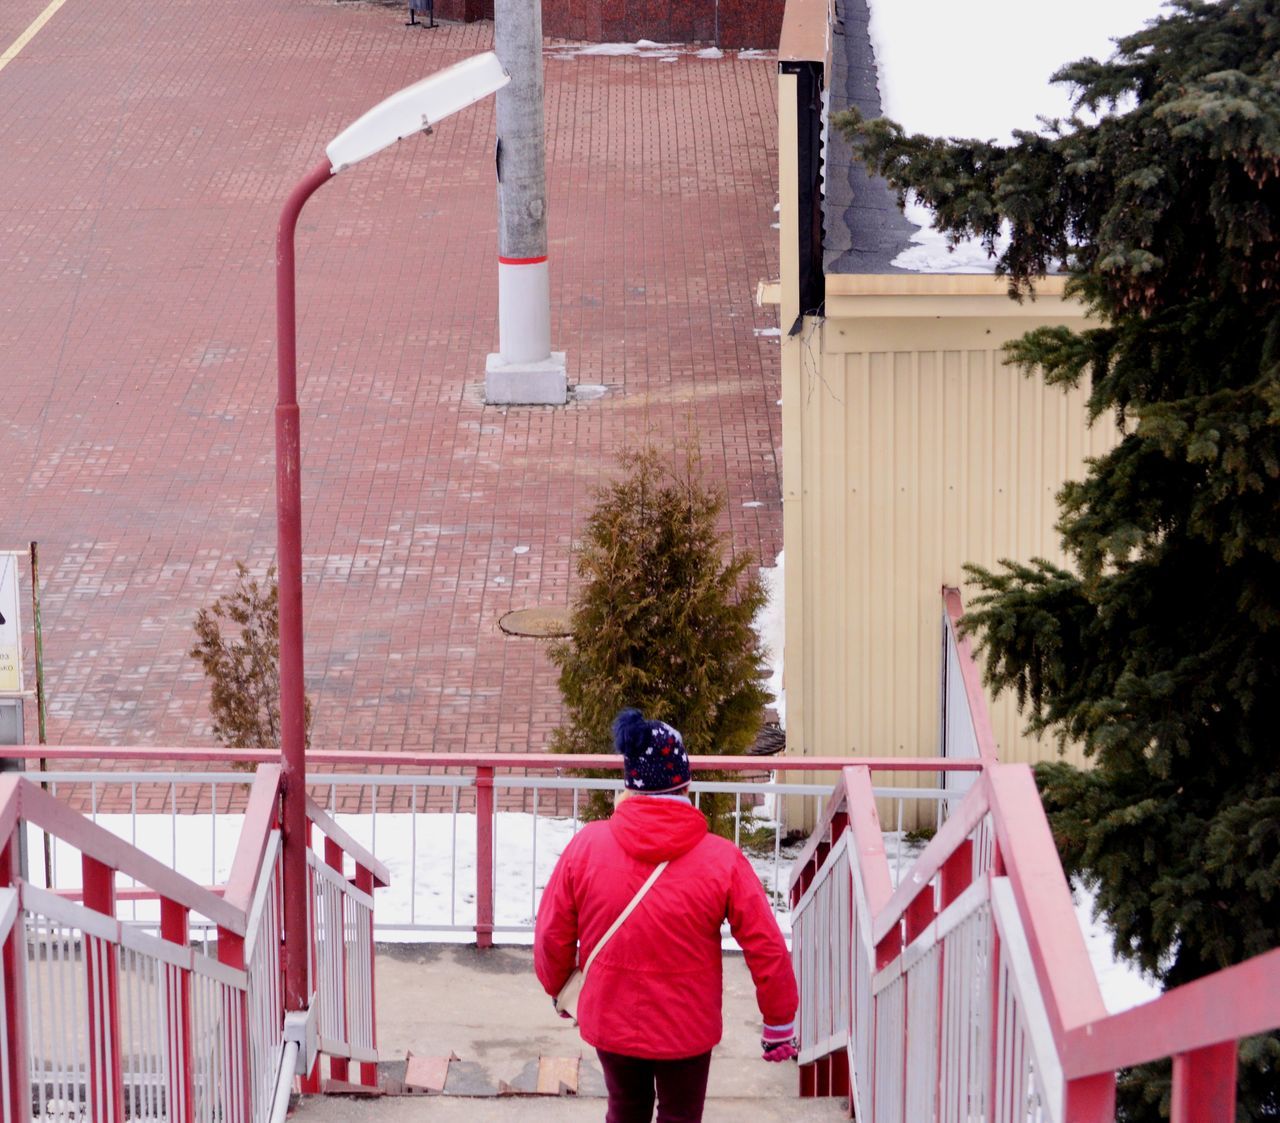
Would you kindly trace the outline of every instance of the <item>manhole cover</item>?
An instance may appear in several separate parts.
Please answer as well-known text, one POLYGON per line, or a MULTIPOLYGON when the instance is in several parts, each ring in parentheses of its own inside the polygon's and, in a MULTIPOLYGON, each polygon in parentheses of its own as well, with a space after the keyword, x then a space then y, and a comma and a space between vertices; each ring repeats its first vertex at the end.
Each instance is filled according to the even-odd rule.
POLYGON ((511 635, 534 637, 561 637, 570 635, 570 610, 566 607, 534 607, 510 612, 500 617, 499 624, 502 631, 511 635))

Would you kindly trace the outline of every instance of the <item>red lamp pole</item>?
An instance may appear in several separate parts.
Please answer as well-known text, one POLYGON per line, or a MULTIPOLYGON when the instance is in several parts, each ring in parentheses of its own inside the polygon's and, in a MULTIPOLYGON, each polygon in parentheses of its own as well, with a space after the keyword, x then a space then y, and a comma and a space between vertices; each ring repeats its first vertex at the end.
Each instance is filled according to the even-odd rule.
POLYGON ((294 240, 297 219, 307 199, 336 173, 411 135, 430 130, 434 124, 506 85, 510 79, 494 52, 486 52, 457 63, 389 96, 346 128, 326 146, 326 157, 293 188, 283 207, 277 231, 277 311, 278 397, 275 413, 279 608, 283 866, 284 992, 286 1010, 305 1010, 309 1000, 308 989, 306 759, 305 699, 303 653, 301 511, 300 481, 301 459, 299 409, 297 399, 295 267, 294 240))
POLYGON ((278 568, 279 572, 280 694, 283 808, 282 812, 285 1006, 290 1011, 307 1007, 307 860, 305 695, 303 657, 301 509, 300 482, 301 456, 296 357, 296 310, 294 236, 298 216, 307 199, 333 175, 331 164, 325 159, 295 186, 282 208, 277 235, 277 315, 278 397, 275 413, 278 568))

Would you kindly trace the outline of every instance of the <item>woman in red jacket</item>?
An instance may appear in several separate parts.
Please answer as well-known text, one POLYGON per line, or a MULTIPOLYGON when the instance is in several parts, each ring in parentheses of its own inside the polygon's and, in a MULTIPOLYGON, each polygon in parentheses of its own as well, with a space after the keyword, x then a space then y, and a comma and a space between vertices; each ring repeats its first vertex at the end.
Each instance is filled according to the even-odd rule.
POLYGON ((680 734, 664 722, 646 721, 638 710, 624 710, 613 723, 614 743, 625 758, 624 793, 611 820, 586 824, 565 849, 545 890, 537 916, 534 965, 541 984, 554 998, 635 895, 659 862, 670 862, 593 962, 577 1005, 583 1040, 597 1049, 610 1099, 605 1123, 650 1123, 656 1095, 659 1123, 696 1123, 701 1120, 712 1047, 722 1038, 721 923, 727 919, 752 975, 763 1020, 762 1047, 766 1061, 795 1058, 794 1019, 799 1000, 790 956, 755 872, 735 844, 708 832, 705 818, 689 801, 690 767, 680 734))

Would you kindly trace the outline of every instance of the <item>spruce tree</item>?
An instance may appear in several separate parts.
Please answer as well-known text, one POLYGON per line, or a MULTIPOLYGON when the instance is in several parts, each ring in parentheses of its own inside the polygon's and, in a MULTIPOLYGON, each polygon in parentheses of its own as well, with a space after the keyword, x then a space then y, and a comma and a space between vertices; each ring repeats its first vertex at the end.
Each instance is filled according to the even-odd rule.
MULTIPOLYGON (((1075 113, 1001 144, 910 135, 890 120, 837 119, 870 167, 932 208, 936 226, 954 239, 982 238, 1015 297, 1026 298, 1044 273, 1059 268, 1093 320, 1085 330, 1043 327, 1010 344, 1006 358, 1029 374, 1066 386, 1087 380, 1091 419, 1112 415, 1124 426, 1119 444, 1061 492, 1059 530, 1072 567, 1065 570, 1042 560, 969 571, 981 590, 968 621, 985 651, 989 685, 1015 691, 1032 729, 1080 742, 1092 763, 1084 772, 1057 761, 1037 769, 1044 798, 1066 864, 1095 885, 1119 952, 1174 986, 1280 945, 1280 293, 1280 10, 1275 0, 1175 0, 1161 18, 1119 41, 1109 61, 1080 60, 1054 75, 1074 87, 1075 113)), ((1280 1038, 1273 1034, 1241 1046, 1240 1120, 1280 1117, 1280 1038)), ((1122 1118, 1147 1119, 1167 1111, 1167 1086, 1141 1072, 1121 1087, 1122 1118)))
MULTIPOLYGON (((653 448, 622 454, 622 477, 598 490, 596 506, 587 523, 576 563, 581 586, 573 607, 570 636, 551 649, 568 718, 552 735, 551 750, 564 753, 614 753, 610 724, 622 708, 636 706, 649 720, 664 720, 680 731, 690 755, 741 754, 754 742, 768 698, 759 644, 750 622, 765 598, 758 578, 747 573, 754 560, 748 552, 730 551, 728 539, 718 528, 725 496, 701 480, 696 453, 661 455, 653 448)), ((701 799, 713 829, 731 832, 725 799, 701 799)), ((598 795, 587 804, 586 817, 607 817, 611 802, 598 795)))

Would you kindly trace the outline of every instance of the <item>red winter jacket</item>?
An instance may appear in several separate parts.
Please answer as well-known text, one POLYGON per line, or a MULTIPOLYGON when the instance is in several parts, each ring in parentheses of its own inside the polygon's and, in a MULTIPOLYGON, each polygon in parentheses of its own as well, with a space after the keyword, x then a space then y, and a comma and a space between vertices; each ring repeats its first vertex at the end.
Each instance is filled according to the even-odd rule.
POLYGON ((547 994, 557 995, 574 968, 585 963, 595 945, 633 897, 658 862, 671 862, 592 964, 578 1007, 579 1028, 586 1043, 611 1052, 651 1059, 674 1059, 699 1055, 718 1043, 722 1034, 722 967, 720 926, 725 917, 744 952, 764 1022, 775 1026, 792 1022, 799 1002, 791 959, 756 873, 733 842, 708 833, 702 813, 686 802, 641 795, 621 802, 610 821, 587 824, 571 841, 554 870, 539 907, 535 938, 535 971, 547 994))

